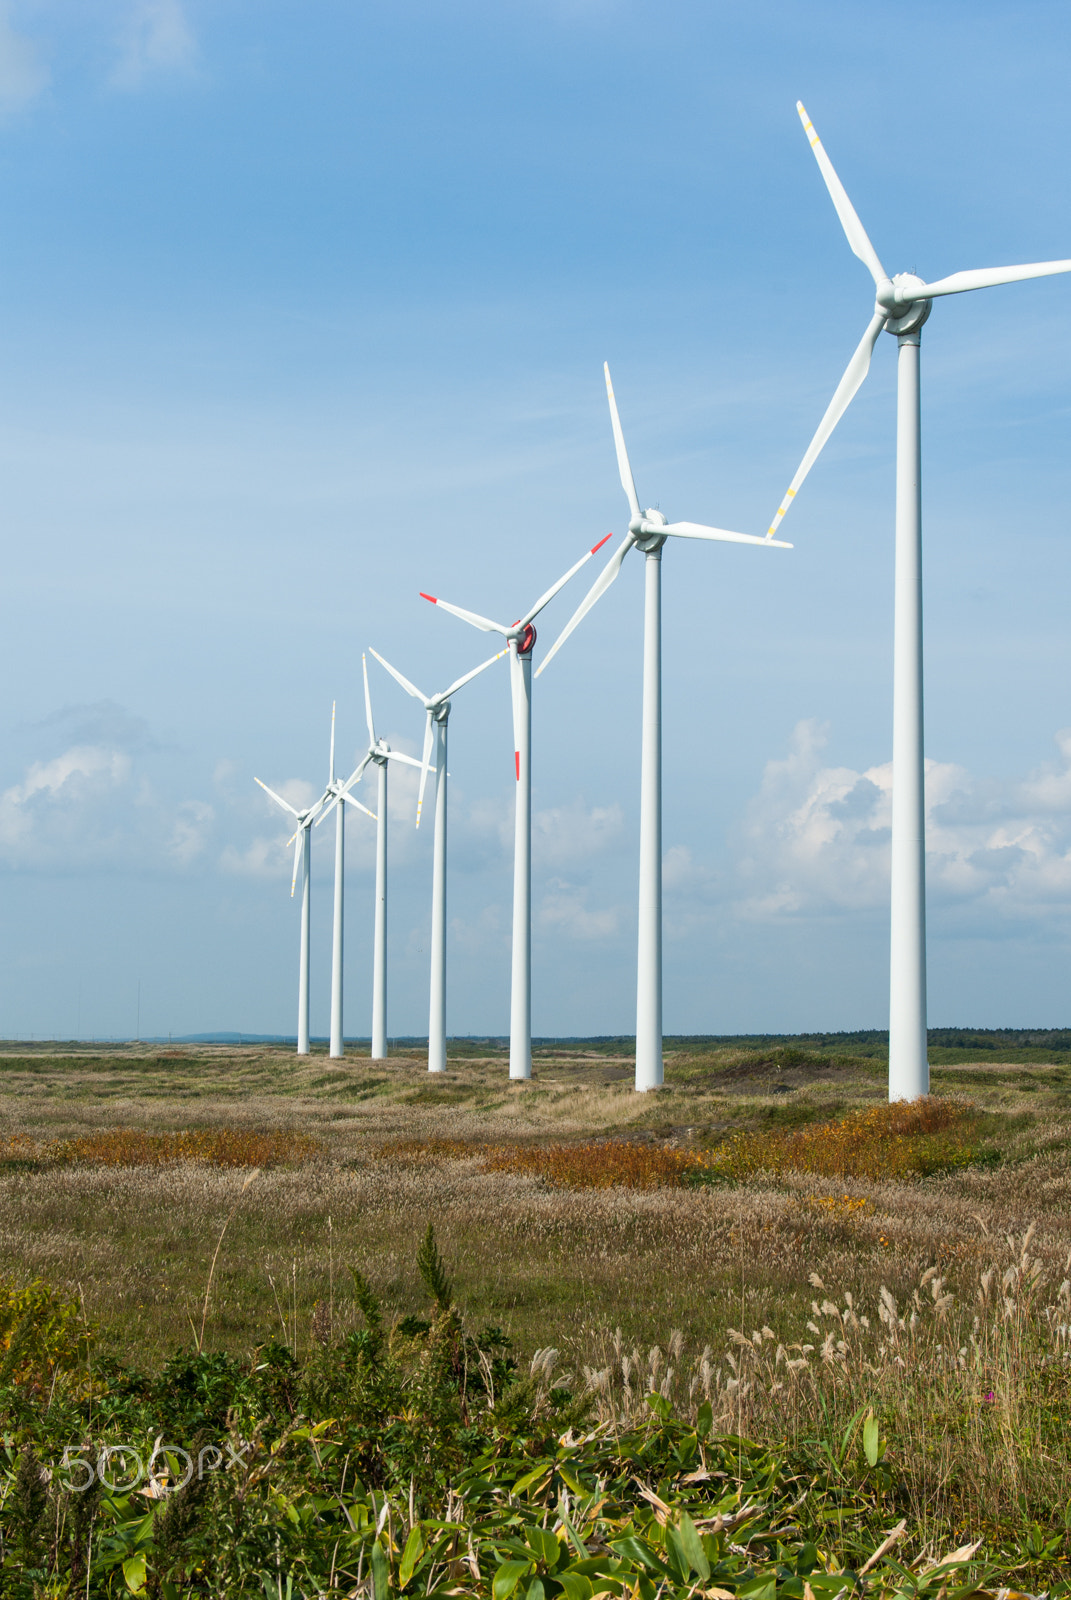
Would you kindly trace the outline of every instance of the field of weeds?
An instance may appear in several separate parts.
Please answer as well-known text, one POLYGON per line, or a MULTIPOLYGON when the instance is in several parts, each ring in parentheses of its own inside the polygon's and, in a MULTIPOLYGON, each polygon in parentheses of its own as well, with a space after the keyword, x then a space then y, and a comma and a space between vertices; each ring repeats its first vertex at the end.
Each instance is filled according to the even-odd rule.
POLYGON ((434 1081, 417 1059, 298 1059, 281 1049, 0 1053, 0 1225, 6 1274, 15 1282, 39 1279, 77 1300, 99 1356, 156 1368, 180 1347, 243 1357, 272 1338, 297 1360, 360 1327, 349 1269, 360 1270, 397 1326, 424 1313, 427 1293, 413 1262, 432 1222, 467 1326, 500 1328, 524 1362, 587 1397, 606 1426, 636 1426, 655 1393, 692 1419, 705 1404, 721 1430, 793 1448, 825 1449, 829 1471, 849 1474, 862 1448, 888 1465, 895 1500, 935 1542, 981 1528, 1047 1543, 1060 1516, 1071 1522, 1071 1388, 1066 1367, 1071 1265, 1071 1066, 1063 1062, 958 1062, 935 1071, 932 1100, 911 1109, 884 1106, 884 1067, 874 1059, 778 1046, 765 1051, 730 1048, 670 1057, 662 1093, 634 1096, 631 1062, 604 1052, 543 1055, 530 1085, 510 1085, 504 1057, 462 1057, 434 1081))

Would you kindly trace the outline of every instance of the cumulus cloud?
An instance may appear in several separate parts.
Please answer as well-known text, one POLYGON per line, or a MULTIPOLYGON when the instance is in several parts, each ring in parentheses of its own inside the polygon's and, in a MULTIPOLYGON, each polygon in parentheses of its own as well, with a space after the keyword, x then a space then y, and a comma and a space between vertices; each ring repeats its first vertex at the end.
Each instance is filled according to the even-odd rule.
POLYGON ((35 44, 15 29, 10 18, 10 6, 0 3, 0 113, 11 113, 21 109, 37 97, 49 82, 49 73, 35 44))
POLYGON ((188 867, 204 853, 208 845, 214 820, 214 809, 202 801, 192 800, 179 804, 166 849, 171 859, 180 867, 188 867))
POLYGON ((123 751, 86 745, 72 747, 52 760, 32 763, 22 781, 0 792, 0 856, 12 867, 33 867, 69 858, 81 838, 83 856, 113 853, 119 820, 112 815, 112 800, 130 778, 130 759, 123 751))
POLYGON ((135 91, 153 78, 189 71, 195 63, 197 51, 195 37, 181 0, 134 0, 128 11, 119 39, 119 57, 111 75, 113 87, 135 91))
POLYGON ((158 747, 146 723, 109 701, 93 705, 64 708, 28 730, 35 744, 59 750, 30 761, 19 780, 0 791, 0 868, 23 872, 81 872, 111 868, 123 870, 187 871, 207 854, 216 824, 215 808, 204 799, 171 799, 158 790, 148 766, 158 747))
MULTIPOLYGON (((589 806, 582 794, 565 804, 532 812, 532 851, 535 872, 576 870, 618 845, 624 830, 624 817, 620 805, 589 806)), ((451 849, 461 870, 482 872, 497 861, 512 860, 515 830, 514 797, 510 795, 480 798, 451 812, 451 849)), ((430 820, 430 799, 425 808, 425 818, 430 820)))
POLYGON ((586 887, 579 887, 561 880, 551 880, 540 901, 536 916, 538 926, 544 931, 579 942, 589 942, 614 939, 622 928, 623 910, 618 906, 597 907, 589 904, 590 892, 586 887))
MULTIPOLYGON (((743 892, 735 906, 739 915, 751 920, 886 906, 889 893, 892 763, 859 770, 822 764, 828 730, 815 721, 804 721, 796 726, 787 756, 769 762, 746 819, 738 871, 743 892)), ((930 905, 971 909, 981 922, 1036 921, 1071 912, 1071 730, 1056 735, 1059 761, 1044 764, 1024 779, 1002 782, 975 777, 960 766, 931 760, 926 762, 927 878, 930 905)))
POLYGON ((242 848, 230 842, 223 849, 220 856, 220 865, 224 871, 235 876, 271 879, 281 879, 285 873, 293 873, 292 854, 283 848, 279 837, 257 836, 242 848))
POLYGON ((594 855, 615 847, 622 836, 624 825, 623 811, 619 804, 589 807, 582 795, 567 804, 535 812, 532 819, 533 859, 538 866, 545 868, 560 868, 587 861, 594 855))
POLYGON ((134 715, 111 699, 96 702, 72 704, 61 708, 32 725, 30 731, 36 740, 59 747, 71 745, 103 745, 131 752, 150 750, 158 748, 145 719, 134 715))

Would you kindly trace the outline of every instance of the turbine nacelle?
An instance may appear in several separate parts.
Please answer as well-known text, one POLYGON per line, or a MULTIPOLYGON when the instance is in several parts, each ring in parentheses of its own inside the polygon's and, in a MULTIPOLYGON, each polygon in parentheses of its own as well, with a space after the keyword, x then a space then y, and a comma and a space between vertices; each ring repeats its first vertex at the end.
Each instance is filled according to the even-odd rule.
POLYGON ((668 528, 668 521, 664 514, 656 508, 648 508, 640 515, 634 515, 629 521, 629 531, 639 549, 645 553, 657 551, 664 544, 666 535, 662 530, 668 528))
POLYGON ((898 336, 919 330, 929 316, 932 309, 932 300, 926 294, 927 285, 915 273, 904 273, 885 280, 877 286, 875 313, 886 314, 885 331, 898 336))

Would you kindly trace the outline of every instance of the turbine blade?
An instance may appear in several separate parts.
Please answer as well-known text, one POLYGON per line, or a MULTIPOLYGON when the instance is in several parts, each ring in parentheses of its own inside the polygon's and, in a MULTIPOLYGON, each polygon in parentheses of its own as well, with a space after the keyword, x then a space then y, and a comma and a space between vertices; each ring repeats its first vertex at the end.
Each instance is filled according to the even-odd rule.
POLYGON ((453 683, 447 690, 435 697, 437 704, 441 704, 450 698, 459 689, 480 674, 507 653, 508 647, 494 655, 453 683))
POLYGON ((434 735, 433 712, 429 708, 427 715, 418 799, 416 819, 416 828, 419 829, 422 809, 430 762, 434 735))
POLYGON ((329 766, 330 770, 329 781, 334 783, 335 771, 335 734, 336 712, 336 702, 333 701, 332 708, 330 742, 330 747, 329 766))
POLYGON ((312 806, 301 817, 301 826, 308 827, 313 824, 329 797, 331 791, 325 791, 312 806))
POLYGON ((344 789, 339 797, 343 800, 351 804, 374 820, 376 820, 376 813, 373 812, 353 795, 344 789))
POLYGON ((505 626, 447 602, 437 597, 433 597, 421 591, 419 596, 440 608, 466 621, 483 632, 497 632, 507 637, 511 629, 505 626))
POLYGON ((845 190, 810 120, 802 103, 797 101, 797 109, 818 164, 852 251, 869 269, 876 285, 889 281, 887 275, 845 190))
POLYGON ((270 788, 258 778, 254 777, 255 782, 278 804, 289 812, 296 818, 300 815, 297 809, 270 788))
POLYGON ((510 651, 510 677, 515 759, 515 776, 518 782, 520 778, 519 756, 523 715, 523 670, 516 642, 511 642, 510 651))
POLYGON ((361 776, 372 759, 372 755, 369 751, 362 759, 349 778, 343 786, 343 794, 350 790, 351 788, 361 776))
POLYGON ((549 602, 580 569, 589 560, 594 556, 613 535, 609 533, 583 555, 536 603, 520 620, 517 625, 518 628, 527 627, 549 602))
POLYGON ((867 375, 874 347, 886 320, 885 312, 877 309, 860 343, 853 354, 818 428, 768 530, 767 538, 772 539, 804 480, 831 434, 867 375))
POLYGON ((371 746, 375 746, 376 742, 367 668, 366 654, 362 652, 362 663, 364 694, 367 727, 371 746))
POLYGON ((793 548, 793 546, 766 536, 747 535, 688 522, 677 522, 666 525, 662 531, 671 535, 710 541, 739 543, 784 548, 793 548))
POLYGON ((340 802, 340 794, 336 792, 324 806, 316 818, 314 825, 318 827, 331 813, 340 802))
MULTIPOLYGON (((960 272, 923 286, 912 294, 912 300, 919 300, 1063 273, 1071 271, 1071 260, 1054 261, 1001 268, 979 269, 960 272)), ((897 299, 902 298, 898 290, 897 299)))
POLYGON ((428 698, 407 679, 373 648, 369 647, 371 653, 380 663, 411 696, 419 700, 426 706, 428 698))
POLYGON ((638 497, 624 440, 608 365, 604 361, 604 372, 619 470, 620 481, 628 499, 632 516, 637 518, 641 515, 638 497))
POLYGON ((635 537, 630 531, 615 552, 557 639, 536 671, 536 676, 540 675, 571 633, 616 579, 625 556, 635 543, 635 537))
POLYGON ((303 842, 303 829, 298 829, 294 837, 295 839, 295 849, 293 870, 290 897, 294 897, 298 868, 303 842))
POLYGON ((388 761, 396 760, 412 766, 418 769, 422 767, 422 761, 407 754, 400 751, 391 750, 385 753, 388 761))

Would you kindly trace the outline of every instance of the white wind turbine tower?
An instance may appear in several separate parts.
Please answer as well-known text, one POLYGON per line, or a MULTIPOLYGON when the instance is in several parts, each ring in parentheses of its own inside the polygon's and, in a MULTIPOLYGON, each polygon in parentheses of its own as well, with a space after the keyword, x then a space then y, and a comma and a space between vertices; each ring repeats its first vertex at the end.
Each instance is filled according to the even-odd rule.
POLYGON ((333 705, 328 784, 325 791, 324 806, 315 820, 315 825, 319 825, 333 808, 336 812, 335 857, 332 950, 331 1014, 329 1056, 336 1059, 344 1056, 343 1000, 343 953, 345 808, 340 802, 344 798, 375 821, 377 816, 347 791, 358 776, 356 772, 344 783, 335 776, 335 718, 333 705))
MULTIPOLYGON (((329 788, 310 806, 300 811, 256 777, 255 782, 280 806, 297 820, 298 826, 288 843, 296 844, 290 898, 294 896, 299 859, 302 867, 302 900, 299 969, 299 1005, 297 1054, 309 1054, 310 907, 311 829, 332 794, 329 788)), ((331 730, 331 763, 333 768, 335 706, 333 702, 331 730)))
POLYGON ((434 743, 436 780, 432 913, 428 1072, 444 1072, 446 1068, 446 867, 447 841, 447 728, 452 695, 503 656, 507 651, 501 651, 456 681, 438 695, 426 696, 373 649, 371 653, 407 692, 424 706, 427 715, 416 823, 419 829, 424 794, 434 743))
POLYGON ((925 849, 921 541, 920 337, 936 297, 1071 271, 1071 260, 963 271, 927 284, 913 274, 887 275, 800 101, 796 107, 852 251, 870 270, 876 289, 876 305, 871 319, 769 530, 773 535, 819 453, 866 376, 877 339, 883 329, 898 338, 898 368, 894 610, 894 661, 889 1100, 911 1100, 928 1093, 925 928, 925 849))
POLYGON ((534 620, 550 601, 613 535, 608 535, 584 554, 513 626, 506 626, 421 591, 421 597, 485 632, 498 633, 506 638, 509 650, 515 758, 516 791, 510 1033, 510 1079, 530 1079, 531 1071, 531 668, 536 635, 534 620))
POLYGON ((608 367, 603 364, 620 478, 631 512, 628 533, 536 672, 540 675, 572 631, 614 581, 628 552, 635 546, 645 554, 645 590, 640 833, 638 962, 635 1089, 640 1092, 656 1088, 663 1082, 662 1039, 661 658, 661 550, 668 536, 771 547, 792 548, 773 538, 773 530, 764 537, 736 533, 686 521, 669 523, 659 509, 641 510, 627 454, 608 367))
POLYGON ((395 751, 375 733, 366 661, 362 653, 364 695, 369 744, 365 755, 347 782, 323 809, 323 818, 344 800, 367 812, 350 791, 371 763, 378 771, 376 873, 374 935, 371 1059, 384 1059, 387 1055, 387 771, 389 761, 399 761, 420 769, 422 762, 400 751, 395 751))

